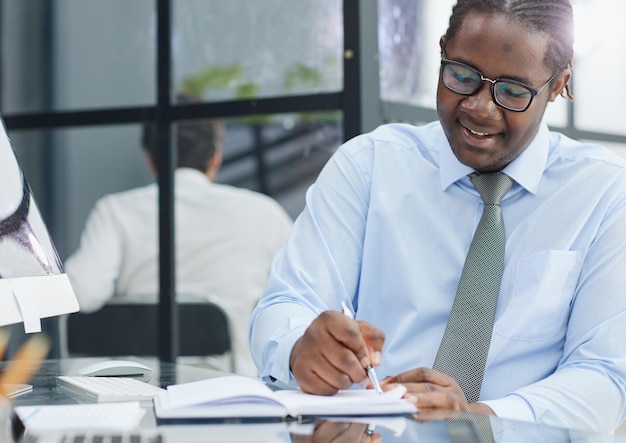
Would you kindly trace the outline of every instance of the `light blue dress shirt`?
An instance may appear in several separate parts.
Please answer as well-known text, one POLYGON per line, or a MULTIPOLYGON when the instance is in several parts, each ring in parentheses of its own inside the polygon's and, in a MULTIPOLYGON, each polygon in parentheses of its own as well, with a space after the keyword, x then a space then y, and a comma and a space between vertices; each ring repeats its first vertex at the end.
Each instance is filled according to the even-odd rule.
MULTIPOLYGON (((358 320, 364 320, 385 331, 386 339, 378 374, 381 379, 413 368, 432 365, 446 325, 467 251, 483 210, 483 202, 467 176, 472 170, 458 161, 451 150, 439 122, 420 127, 400 124, 385 125, 344 144, 326 165, 315 184, 307 192, 305 209, 296 222, 287 243, 275 258, 266 291, 253 315, 250 336, 251 350, 261 376, 283 387, 296 385, 289 370, 289 351, 313 319, 324 310, 340 310, 341 301, 352 303, 358 320)), ((624 419, 626 404, 626 162, 602 147, 576 142, 550 130, 543 124, 527 149, 503 170, 517 182, 503 199, 502 207, 507 235, 505 267, 481 398, 498 416, 570 427, 610 430, 624 419)))

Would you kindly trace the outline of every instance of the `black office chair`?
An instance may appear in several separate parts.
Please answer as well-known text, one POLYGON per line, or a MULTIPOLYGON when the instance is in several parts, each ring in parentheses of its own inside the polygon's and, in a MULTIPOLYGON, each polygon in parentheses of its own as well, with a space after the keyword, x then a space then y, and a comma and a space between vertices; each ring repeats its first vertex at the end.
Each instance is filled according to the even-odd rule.
MULTIPOLYGON (((67 319, 67 351, 71 356, 118 356, 123 355, 146 356, 156 356, 158 352, 157 326, 158 306, 154 304, 108 304, 98 311, 88 314, 80 313, 70 314, 67 319)), ((234 367, 228 317, 222 308, 213 303, 182 303, 178 305, 179 321, 179 356, 219 356, 231 353, 231 371, 234 367)))

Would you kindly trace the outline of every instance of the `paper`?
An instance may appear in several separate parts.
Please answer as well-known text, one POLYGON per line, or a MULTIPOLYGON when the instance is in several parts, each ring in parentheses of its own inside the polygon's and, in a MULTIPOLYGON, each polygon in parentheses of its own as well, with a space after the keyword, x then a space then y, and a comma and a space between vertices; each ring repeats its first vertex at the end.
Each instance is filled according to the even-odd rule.
POLYGON ((162 419, 241 418, 293 418, 317 416, 365 416, 411 414, 417 412, 415 406, 401 399, 407 390, 401 385, 381 395, 372 390, 359 389, 340 391, 335 396, 322 396, 306 394, 300 391, 292 390, 273 391, 260 380, 242 376, 225 376, 189 383, 168 386, 167 391, 158 393, 154 400, 156 417, 162 419))
POLYGON ((237 417, 256 418, 278 418, 287 416, 288 412, 285 406, 272 397, 272 391, 260 381, 249 377, 241 376, 225 376, 211 379, 168 386, 167 390, 158 393, 154 400, 156 416, 160 418, 177 418, 184 419, 237 417))
POLYGON ((15 411, 24 423, 28 430, 36 431, 77 430, 108 430, 123 431, 130 430, 138 426, 146 410, 141 408, 139 402, 125 402, 123 403, 77 404, 69 405, 25 406, 16 407, 15 411))
POLYGON ((275 396, 288 407, 289 411, 298 415, 335 416, 343 416, 347 417, 357 415, 384 415, 402 413, 413 413, 417 412, 413 405, 403 400, 402 397, 406 391, 405 386, 399 385, 392 390, 379 394, 373 389, 342 390, 333 396, 310 395, 294 390, 283 390, 274 392, 275 396))
POLYGON ((42 330, 41 320, 37 308, 37 304, 33 302, 31 295, 24 283, 24 279, 11 279, 9 281, 23 321, 25 334, 32 333, 41 332, 42 330))

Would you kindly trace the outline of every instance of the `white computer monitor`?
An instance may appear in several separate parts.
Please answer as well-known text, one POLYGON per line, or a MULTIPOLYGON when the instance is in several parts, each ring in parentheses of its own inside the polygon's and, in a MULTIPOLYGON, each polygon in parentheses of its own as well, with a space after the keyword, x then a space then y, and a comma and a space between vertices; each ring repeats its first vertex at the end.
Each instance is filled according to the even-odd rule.
POLYGON ((0 116, 0 326, 19 323, 23 323, 27 333, 41 331, 41 319, 78 311, 79 306, 72 288, 23 172, 17 159, 3 121, 0 116))

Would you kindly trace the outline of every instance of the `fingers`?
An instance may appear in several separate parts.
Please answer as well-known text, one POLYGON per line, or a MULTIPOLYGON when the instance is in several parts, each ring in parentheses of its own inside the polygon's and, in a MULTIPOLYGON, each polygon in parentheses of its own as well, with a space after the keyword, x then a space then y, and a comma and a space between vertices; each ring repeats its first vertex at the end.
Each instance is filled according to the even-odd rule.
POLYGON ((350 423, 321 421, 316 423, 314 429, 310 442, 311 443, 334 442, 350 429, 350 423))
POLYGON ((380 365, 383 345, 385 340, 385 335, 383 331, 364 321, 359 321, 358 323, 361 334, 365 342, 367 355, 369 359, 369 363, 374 366, 380 365))
POLYGON ((465 397, 460 389, 456 390, 449 388, 439 389, 432 391, 425 391, 421 393, 414 393, 418 390, 412 388, 412 392, 405 394, 404 399, 414 404, 419 410, 421 415, 423 411, 430 410, 459 411, 468 411, 468 405, 465 397))
POLYGON ((366 424, 362 423, 336 422, 326 421, 316 423, 313 434, 309 443, 330 443, 328 442, 338 443, 342 442, 351 443, 359 442, 363 443, 380 442, 382 437, 366 424))
MULTIPOLYGON (((350 320, 345 328, 333 329, 334 337, 354 354, 359 362, 361 368, 365 368, 369 366, 376 366, 380 365, 382 350, 385 338, 383 331, 364 321, 356 321, 350 320)), ((351 358, 349 365, 354 364, 351 358)), ((340 365, 340 369, 344 369, 340 365)), ((358 371, 359 375, 362 372, 358 371)))
POLYGON ((369 357, 369 343, 374 343, 375 351, 379 353, 384 339, 384 334, 379 330, 364 322, 357 322, 348 318, 339 312, 327 311, 317 317, 293 347, 290 358, 291 370, 301 389, 305 392, 321 395, 333 395, 340 389, 348 389, 355 383, 367 385, 367 374, 364 368, 372 363, 369 357))
POLYGON ((438 390, 420 394, 412 394, 416 400, 415 403, 418 409, 443 409, 455 411, 465 410, 467 405, 464 396, 459 396, 458 393, 447 390, 438 390))
POLYGON ((395 383, 403 384, 407 389, 405 398, 413 403, 422 411, 425 409, 439 409, 453 411, 468 411, 468 405, 464 394, 459 386, 453 378, 431 368, 418 368, 399 374, 395 376, 386 378, 382 384, 386 386, 395 383))
POLYGON ((393 383, 399 383, 403 384, 408 383, 428 383, 439 386, 450 386, 457 385, 453 378, 443 373, 427 367, 421 367, 407 371, 392 377, 388 377, 384 382, 393 383))
POLYGON ((431 421, 440 420, 454 419, 458 417, 460 413, 459 411, 455 411, 444 409, 430 409, 422 408, 418 414, 414 414, 411 418, 416 421, 420 423, 426 423, 431 421))
POLYGON ((346 374, 338 372, 328 361, 322 349, 316 347, 315 342, 306 334, 297 341, 292 350, 290 360, 290 368, 299 386, 303 392, 320 395, 333 395, 340 389, 346 389, 353 384, 351 380, 346 374))
POLYGON ((353 383, 360 383, 366 379, 366 372, 355 353, 344 344, 355 334, 359 334, 356 323, 337 312, 328 311, 317 317, 307 329, 302 337, 297 341, 292 350, 290 360, 292 372, 301 389, 305 392, 321 395, 333 395, 340 389, 349 389, 353 383))

